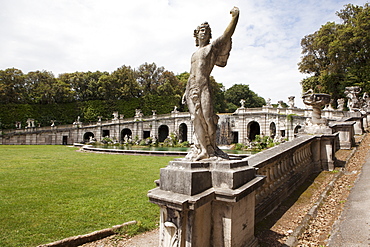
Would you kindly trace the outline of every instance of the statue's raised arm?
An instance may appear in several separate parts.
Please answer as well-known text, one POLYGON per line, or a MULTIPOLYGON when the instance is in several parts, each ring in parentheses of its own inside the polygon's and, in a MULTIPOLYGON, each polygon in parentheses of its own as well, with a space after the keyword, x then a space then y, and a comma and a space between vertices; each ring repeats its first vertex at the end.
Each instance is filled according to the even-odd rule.
POLYGON ((228 26, 221 37, 219 38, 222 40, 229 40, 233 34, 235 30, 239 17, 239 9, 238 7, 234 7, 230 12, 231 16, 232 14, 232 19, 228 26))
POLYGON ((220 67, 224 67, 226 66, 230 51, 232 46, 232 42, 231 38, 235 30, 239 17, 239 9, 238 7, 234 7, 230 12, 232 16, 231 22, 229 24, 222 35, 213 42, 213 46, 215 47, 216 60, 215 65, 219 66, 220 67))

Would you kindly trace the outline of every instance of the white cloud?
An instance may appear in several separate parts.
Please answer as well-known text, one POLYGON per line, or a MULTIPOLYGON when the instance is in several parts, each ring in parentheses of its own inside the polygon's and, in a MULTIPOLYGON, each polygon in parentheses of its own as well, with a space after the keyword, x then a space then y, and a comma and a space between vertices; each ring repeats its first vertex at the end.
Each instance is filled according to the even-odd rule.
MULTIPOLYGON (((241 13, 238 26, 233 37, 233 49, 226 68, 214 68, 213 75, 217 81, 223 83, 227 88, 236 83, 249 84, 251 89, 264 98, 271 98, 274 103, 280 100, 287 101, 288 96, 295 95, 297 105, 303 106, 299 98, 301 89, 299 82, 305 75, 299 74, 297 66, 300 56, 300 41, 303 36, 314 32, 328 21, 338 21, 335 12, 341 9, 346 2, 342 0, 331 0, 327 1, 311 0, 304 1, 272 0, 251 1, 239 0, 224 1, 220 0, 142 0, 130 1, 108 0, 103 1, 93 0, 61 0, 57 1, 41 0, 15 0, 2 2, 2 10, 0 14, 0 69, 15 67, 26 73, 35 70, 48 70, 57 75, 64 72, 85 71, 113 71, 124 64, 135 68, 146 62, 153 62, 179 74, 190 69, 190 56, 196 49, 192 35, 195 27, 206 20, 210 23, 214 39, 221 35, 230 20, 229 10, 234 6, 239 6, 241 13)), ((363 1, 355 0, 353 4, 364 5, 363 1)))

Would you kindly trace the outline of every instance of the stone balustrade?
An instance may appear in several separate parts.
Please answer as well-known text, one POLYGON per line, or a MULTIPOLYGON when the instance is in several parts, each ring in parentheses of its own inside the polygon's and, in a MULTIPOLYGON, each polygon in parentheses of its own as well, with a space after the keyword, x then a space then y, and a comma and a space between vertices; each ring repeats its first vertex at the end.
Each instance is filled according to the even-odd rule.
POLYGON ((337 149, 338 133, 333 135, 310 135, 299 137, 289 142, 284 143, 272 148, 256 154, 247 158, 248 164, 258 169, 256 174, 266 176, 266 181, 256 192, 256 220, 258 221, 264 218, 276 208, 300 185, 313 173, 323 170, 331 170, 334 168, 335 156, 335 152, 337 149))

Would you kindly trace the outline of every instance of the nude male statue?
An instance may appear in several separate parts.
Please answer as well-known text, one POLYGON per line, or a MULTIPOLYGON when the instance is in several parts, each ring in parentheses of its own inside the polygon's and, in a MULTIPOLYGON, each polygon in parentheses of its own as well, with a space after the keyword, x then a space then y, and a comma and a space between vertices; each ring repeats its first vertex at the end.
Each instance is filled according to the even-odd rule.
POLYGON ((213 101, 210 89, 210 73, 215 65, 222 67, 226 66, 231 48, 231 37, 235 30, 239 16, 239 10, 236 6, 230 12, 232 19, 230 23, 222 35, 210 44, 211 34, 211 30, 207 22, 200 25, 194 32, 194 36, 196 39, 196 45, 200 48, 192 54, 190 76, 188 80, 185 93, 183 99, 184 103, 186 100, 194 126, 195 144, 192 149, 185 158, 194 161, 215 157, 228 159, 228 155, 219 149, 216 144, 216 134, 218 117, 214 112, 213 105, 213 101))

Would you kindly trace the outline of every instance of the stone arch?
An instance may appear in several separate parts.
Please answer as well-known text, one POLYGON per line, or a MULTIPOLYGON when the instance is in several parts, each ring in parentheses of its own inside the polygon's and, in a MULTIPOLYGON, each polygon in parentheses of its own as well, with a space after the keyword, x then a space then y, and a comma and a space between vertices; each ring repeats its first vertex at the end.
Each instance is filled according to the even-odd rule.
POLYGON ((269 127, 270 133, 269 137, 270 136, 273 140, 276 136, 276 124, 273 122, 271 122, 269 127))
POLYGON ((256 135, 260 135, 260 127, 259 123, 255 121, 252 121, 248 123, 247 132, 248 130, 248 137, 249 141, 253 141, 255 139, 256 135))
POLYGON ((132 138, 132 131, 128 128, 124 128, 123 130, 122 128, 121 135, 121 140, 123 143, 126 136, 127 134, 128 138, 132 138))
POLYGON ((185 123, 181 123, 179 126, 179 141, 182 142, 188 141, 187 136, 188 132, 188 128, 186 124, 185 123))
POLYGON ((169 135, 169 129, 167 125, 161 125, 160 127, 159 125, 158 132, 158 140, 159 142, 163 142, 169 135))
POLYGON ((299 131, 302 127, 303 126, 297 125, 294 129, 294 137, 297 137, 299 131))
POLYGON ((83 136, 83 141, 86 142, 90 142, 90 138, 91 139, 95 137, 93 133, 91 132, 86 132, 83 136))

